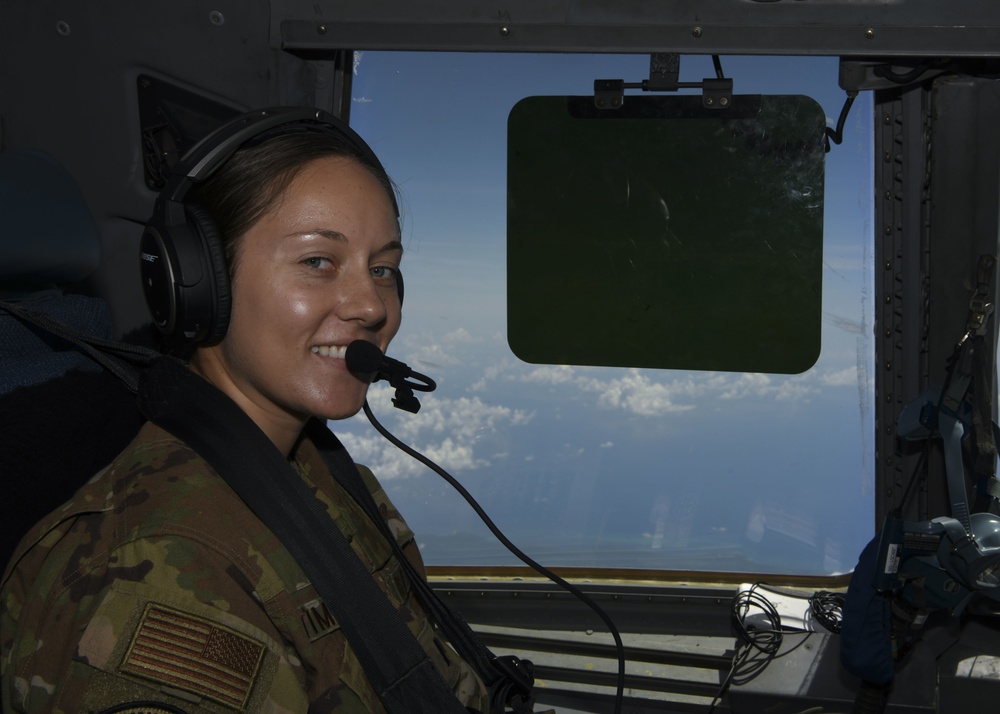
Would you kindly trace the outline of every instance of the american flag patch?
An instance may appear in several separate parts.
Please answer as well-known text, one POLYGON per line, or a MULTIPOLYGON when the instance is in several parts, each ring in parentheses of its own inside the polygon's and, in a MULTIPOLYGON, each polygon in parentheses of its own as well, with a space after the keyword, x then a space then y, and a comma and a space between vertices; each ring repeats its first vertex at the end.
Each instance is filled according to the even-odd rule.
POLYGON ((196 694, 240 711, 245 708, 264 653, 264 646, 252 638, 208 620, 152 603, 147 606, 120 671, 196 694))

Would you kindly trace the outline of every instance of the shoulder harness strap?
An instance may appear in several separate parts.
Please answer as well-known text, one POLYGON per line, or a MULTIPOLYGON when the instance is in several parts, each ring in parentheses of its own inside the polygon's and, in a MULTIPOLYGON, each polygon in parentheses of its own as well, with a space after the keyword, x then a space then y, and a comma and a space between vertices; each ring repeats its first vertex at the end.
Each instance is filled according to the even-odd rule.
POLYGON ((147 418, 186 442, 218 472, 291 553, 337 619, 383 705, 391 713, 442 714, 468 714, 396 610, 368 572, 340 530, 289 463, 245 413, 225 395, 180 364, 166 358, 153 364, 140 384, 139 405, 147 418))

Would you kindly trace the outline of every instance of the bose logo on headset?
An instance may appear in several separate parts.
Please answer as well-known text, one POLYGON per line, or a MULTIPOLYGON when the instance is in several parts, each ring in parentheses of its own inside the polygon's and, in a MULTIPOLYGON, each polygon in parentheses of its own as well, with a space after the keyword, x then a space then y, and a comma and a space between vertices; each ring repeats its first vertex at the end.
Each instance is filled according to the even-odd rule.
MULTIPOLYGON (((227 332, 231 308, 229 273, 220 236, 212 218, 203 207, 185 202, 185 197, 195 185, 208 179, 245 144, 265 134, 281 135, 305 130, 328 133, 341 139, 378 168, 383 168, 374 152, 359 135, 331 114, 314 108, 279 107, 249 112, 230 121, 197 143, 179 162, 158 198, 140 243, 140 272, 144 294, 154 322, 161 332, 174 338, 202 344, 212 344, 221 340, 227 332)), ((403 285, 401 274, 397 274, 397 288, 402 303, 403 285)), ((395 197, 389 193, 398 219, 399 213, 395 197)))

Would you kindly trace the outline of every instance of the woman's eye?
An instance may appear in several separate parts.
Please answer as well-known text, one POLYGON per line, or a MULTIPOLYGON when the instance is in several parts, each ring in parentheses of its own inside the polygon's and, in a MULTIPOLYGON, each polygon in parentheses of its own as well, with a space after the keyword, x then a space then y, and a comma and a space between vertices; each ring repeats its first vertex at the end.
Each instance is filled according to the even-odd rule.
POLYGON ((397 271, 397 269, 389 266, 375 266, 370 269, 372 274, 376 279, 389 280, 394 279, 397 271))
POLYGON ((308 257, 301 262, 308 267, 312 268, 321 269, 329 267, 331 261, 327 258, 315 256, 316 257, 308 257))

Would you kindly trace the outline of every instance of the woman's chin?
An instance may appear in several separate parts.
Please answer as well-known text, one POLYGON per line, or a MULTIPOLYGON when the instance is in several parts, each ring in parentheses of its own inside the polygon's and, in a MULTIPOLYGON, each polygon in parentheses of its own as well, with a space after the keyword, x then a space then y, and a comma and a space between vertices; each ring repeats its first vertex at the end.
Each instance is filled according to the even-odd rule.
POLYGON ((364 401, 364 395, 356 399, 348 400, 341 399, 334 403, 324 405, 313 414, 318 418, 325 420, 341 420, 351 418, 361 411, 364 401))

